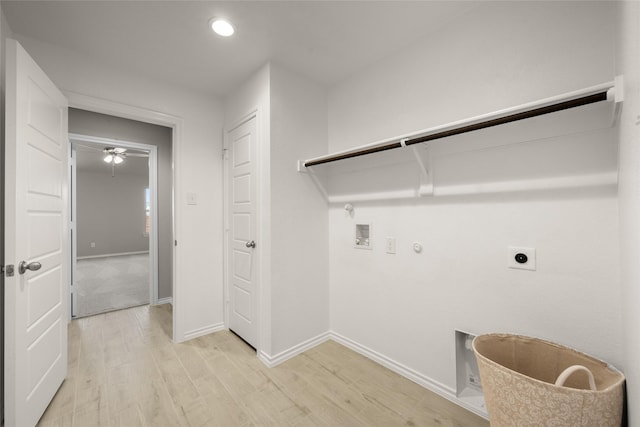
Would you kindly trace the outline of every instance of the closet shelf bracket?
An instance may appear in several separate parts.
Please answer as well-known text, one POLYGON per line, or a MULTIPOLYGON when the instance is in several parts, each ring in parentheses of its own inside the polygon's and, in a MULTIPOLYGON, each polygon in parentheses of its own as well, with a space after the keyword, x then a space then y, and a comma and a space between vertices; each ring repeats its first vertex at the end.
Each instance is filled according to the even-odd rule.
POLYGON ((622 106, 624 99, 624 79, 623 74, 615 77, 614 81, 614 85, 607 92, 607 101, 614 103, 614 108, 612 114, 612 127, 616 126, 618 120, 620 116, 622 106))
POLYGON ((417 193, 418 196, 429 196, 433 195, 433 183, 430 171, 431 165, 431 156, 429 147, 423 147, 424 156, 419 152, 420 148, 417 146, 411 146, 410 148, 412 151, 420 173, 420 178, 419 187, 417 193))
POLYGON ((297 164, 297 171, 300 173, 306 174, 310 176, 312 181, 320 193, 321 193, 325 200, 329 199, 328 193, 324 186, 322 182, 317 176, 315 172, 311 169, 304 166, 304 161, 298 159, 297 164))

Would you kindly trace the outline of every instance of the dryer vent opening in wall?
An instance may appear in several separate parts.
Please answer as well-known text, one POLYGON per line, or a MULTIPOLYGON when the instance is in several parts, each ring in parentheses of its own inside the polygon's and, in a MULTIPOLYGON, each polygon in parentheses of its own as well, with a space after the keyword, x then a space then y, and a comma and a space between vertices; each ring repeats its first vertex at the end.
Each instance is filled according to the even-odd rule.
POLYGON ((455 334, 456 364, 456 395, 463 405, 486 414, 486 410, 477 362, 471 343, 476 336, 456 329, 455 334))

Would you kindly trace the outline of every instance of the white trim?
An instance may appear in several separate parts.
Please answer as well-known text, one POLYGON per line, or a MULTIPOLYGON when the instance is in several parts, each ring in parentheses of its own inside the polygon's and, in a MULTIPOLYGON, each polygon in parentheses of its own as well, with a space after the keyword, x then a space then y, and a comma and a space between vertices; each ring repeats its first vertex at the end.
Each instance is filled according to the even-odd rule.
POLYGON ((455 390, 392 359, 335 332, 330 332, 329 335, 332 340, 364 356, 427 389, 462 407, 488 420, 488 415, 480 410, 476 407, 468 404, 462 400, 456 397, 455 390))
POLYGON ((183 340, 175 342, 180 342, 189 340, 205 335, 221 331, 226 329, 224 323, 216 323, 218 324, 211 325, 204 327, 195 329, 191 331, 185 332, 183 335, 183 340))
MULTIPOLYGON (((181 231, 180 221, 181 217, 181 206, 177 201, 176 193, 180 191, 181 156, 180 149, 182 145, 182 131, 184 124, 181 117, 94 97, 73 92, 65 91, 64 93, 68 100, 69 107, 77 108, 95 112, 169 127, 173 129, 172 138, 172 187, 171 191, 172 197, 172 226, 173 232, 172 241, 177 242, 181 231)), ((182 322, 179 292, 180 288, 179 283, 181 275, 181 264, 178 260, 180 254, 176 244, 172 244, 172 264, 173 268, 172 287, 172 297, 175 302, 173 306, 173 342, 183 341, 181 330, 182 322)))
POLYGON ((229 133, 235 130, 242 125, 254 118, 257 118, 259 110, 258 106, 253 108, 247 113, 243 115, 238 119, 236 120, 230 125, 228 130, 225 130, 225 133, 229 133))
POLYGON ((71 247, 70 256, 71 254, 69 278, 69 291, 70 295, 69 299, 68 320, 70 322, 74 318, 77 304, 77 295, 75 291, 76 272, 77 262, 77 227, 76 190, 77 168, 76 161, 77 153, 75 148, 69 139, 68 143, 69 157, 68 172, 69 170, 68 185, 70 188, 68 204, 69 208, 69 231, 70 237, 69 241, 71 247))
POLYGON ((229 253, 230 239, 229 211, 230 207, 229 198, 229 155, 230 151, 228 147, 228 131, 223 128, 223 182, 223 242, 222 240, 223 250, 223 321, 226 327, 229 328, 229 317, 228 313, 229 299, 229 267, 228 265, 230 257, 229 253))
POLYGON ((274 356, 270 356, 264 352, 259 352, 259 358, 264 364, 270 368, 274 367, 298 355, 331 339, 331 332, 328 331, 294 346, 274 356))
POLYGON ((70 91, 62 91, 69 101, 69 107, 91 111, 109 115, 137 120, 149 123, 172 127, 177 126, 182 126, 182 119, 176 116, 135 106, 115 102, 70 91))
POLYGON ((164 297, 166 298, 161 298, 157 300, 156 305, 169 304, 173 305, 173 301, 172 297, 164 297))
POLYGON ((329 340, 331 340, 348 348, 387 368, 401 376, 410 380, 448 400, 455 404, 468 410, 473 413, 486 419, 489 419, 487 413, 463 400, 457 397, 454 388, 449 387, 394 360, 380 353, 335 332, 331 331, 327 331, 277 354, 273 356, 271 356, 262 351, 258 351, 258 357, 267 367, 272 368, 292 358, 329 340))
POLYGON ((136 251, 134 252, 113 253, 109 254, 93 255, 88 256, 76 257, 77 260, 81 260, 99 258, 113 257, 122 256, 132 255, 147 254, 150 252, 148 251, 136 251))

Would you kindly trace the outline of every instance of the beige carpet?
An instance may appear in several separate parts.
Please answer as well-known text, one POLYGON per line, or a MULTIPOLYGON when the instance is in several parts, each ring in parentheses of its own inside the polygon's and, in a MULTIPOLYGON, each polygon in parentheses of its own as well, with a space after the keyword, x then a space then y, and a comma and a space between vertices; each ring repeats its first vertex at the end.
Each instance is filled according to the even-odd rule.
POLYGON ((149 284, 150 277, 149 272, 149 254, 140 254, 77 260, 75 286, 76 298, 75 317, 81 317, 150 303, 149 284))

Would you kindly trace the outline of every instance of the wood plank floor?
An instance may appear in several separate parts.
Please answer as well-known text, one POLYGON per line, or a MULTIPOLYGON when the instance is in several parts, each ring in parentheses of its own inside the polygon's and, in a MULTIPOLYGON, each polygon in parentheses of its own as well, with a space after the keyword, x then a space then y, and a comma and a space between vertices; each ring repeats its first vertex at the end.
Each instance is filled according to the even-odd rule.
POLYGON ((268 369, 257 359, 254 351, 230 332, 218 332, 179 345, 171 342, 171 305, 138 307, 75 320, 69 326, 69 370, 68 377, 40 421, 39 426, 155 426, 413 426, 488 426, 488 422, 360 355, 334 342, 326 342, 274 368, 268 369))

